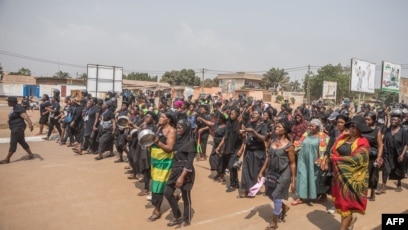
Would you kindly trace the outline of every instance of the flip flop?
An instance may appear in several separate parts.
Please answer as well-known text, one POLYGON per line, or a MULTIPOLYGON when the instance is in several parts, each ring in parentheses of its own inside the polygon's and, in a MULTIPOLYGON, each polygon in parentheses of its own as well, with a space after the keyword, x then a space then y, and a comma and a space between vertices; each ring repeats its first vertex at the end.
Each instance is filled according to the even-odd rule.
POLYGON ((290 204, 293 206, 296 206, 300 204, 303 204, 304 202, 300 200, 296 200, 290 204))
POLYGON ((160 219, 161 215, 162 214, 157 214, 153 213, 148 219, 149 222, 153 222, 157 220, 158 219, 160 219))

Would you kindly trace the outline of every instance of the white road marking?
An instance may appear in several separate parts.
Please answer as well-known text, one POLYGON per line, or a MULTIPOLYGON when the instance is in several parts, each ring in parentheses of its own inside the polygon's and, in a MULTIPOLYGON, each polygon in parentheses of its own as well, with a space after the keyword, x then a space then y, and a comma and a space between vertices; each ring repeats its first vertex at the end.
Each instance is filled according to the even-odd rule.
POLYGON ((270 206, 270 204, 265 204, 263 205, 257 206, 253 208, 243 210, 228 214, 229 215, 219 216, 219 217, 206 220, 195 223, 193 224, 197 225, 200 225, 209 223, 221 220, 227 218, 232 217, 246 213, 253 211, 256 211, 265 207, 270 206))

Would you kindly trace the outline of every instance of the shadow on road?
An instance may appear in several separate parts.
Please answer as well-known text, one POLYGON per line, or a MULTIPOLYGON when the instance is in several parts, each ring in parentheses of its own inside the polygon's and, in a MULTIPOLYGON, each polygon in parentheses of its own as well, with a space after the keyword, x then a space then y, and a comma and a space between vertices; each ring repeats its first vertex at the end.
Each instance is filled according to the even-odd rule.
POLYGON ((39 154, 33 153, 34 158, 33 159, 29 159, 28 155, 25 155, 16 160, 12 161, 12 163, 22 161, 29 160, 40 159, 42 161, 45 159, 39 154))
POLYGON ((265 222, 269 223, 271 221, 272 217, 273 209, 271 205, 270 204, 266 204, 253 208, 245 217, 245 219, 250 219, 258 213, 259 217, 263 218, 265 221, 265 222))
POLYGON ((317 228, 315 229, 335 229, 339 227, 340 227, 340 222, 336 220, 334 216, 324 211, 320 210, 315 210, 313 211, 308 213, 307 216, 308 219, 310 223, 313 223, 317 228))

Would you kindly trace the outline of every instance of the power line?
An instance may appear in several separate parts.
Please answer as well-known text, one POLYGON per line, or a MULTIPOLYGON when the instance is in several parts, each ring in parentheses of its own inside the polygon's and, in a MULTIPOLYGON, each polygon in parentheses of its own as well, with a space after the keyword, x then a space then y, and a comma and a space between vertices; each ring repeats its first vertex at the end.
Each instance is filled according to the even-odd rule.
POLYGON ((74 64, 62 62, 50 60, 34 57, 23 55, 15 53, 2 50, 0 50, 0 54, 8 56, 10 56, 23 59, 35 61, 44 63, 60 65, 72 67, 81 68, 85 68, 85 66, 81 65, 74 64))

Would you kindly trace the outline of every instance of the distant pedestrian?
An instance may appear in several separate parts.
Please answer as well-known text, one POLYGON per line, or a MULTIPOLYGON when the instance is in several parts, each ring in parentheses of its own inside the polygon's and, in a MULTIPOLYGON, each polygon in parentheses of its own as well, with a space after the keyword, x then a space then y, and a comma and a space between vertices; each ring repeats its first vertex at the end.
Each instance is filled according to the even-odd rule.
POLYGON ((33 154, 30 149, 28 144, 26 143, 25 138, 24 132, 26 127, 26 122, 28 123, 30 131, 33 131, 33 124, 28 116, 27 117, 26 110, 20 105, 19 105, 16 97, 8 97, 7 102, 8 100, 8 106, 13 108, 12 109, 9 114, 9 119, 8 123, 11 131, 10 142, 10 146, 9 151, 7 156, 4 160, 0 161, 0 164, 5 164, 10 163, 11 156, 13 155, 17 148, 17 142, 25 149, 29 156, 29 160, 34 158, 33 154))

